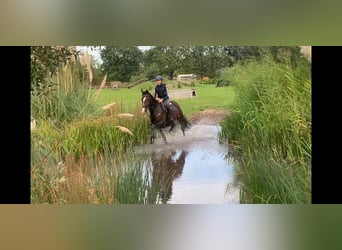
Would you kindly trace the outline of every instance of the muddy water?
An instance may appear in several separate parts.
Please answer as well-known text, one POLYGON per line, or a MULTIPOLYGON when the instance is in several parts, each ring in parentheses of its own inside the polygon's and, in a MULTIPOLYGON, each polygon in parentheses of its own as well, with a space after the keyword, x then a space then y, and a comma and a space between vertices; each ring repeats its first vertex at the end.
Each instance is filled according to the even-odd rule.
POLYGON ((227 160, 228 149, 227 145, 219 143, 217 137, 221 127, 215 125, 193 125, 190 130, 186 130, 185 137, 179 129, 171 134, 166 131, 167 144, 164 143, 160 136, 157 139, 154 144, 146 145, 138 150, 150 156, 151 184, 157 187, 159 195, 159 201, 156 203, 175 204, 212 204, 229 203, 234 204, 239 203, 239 190, 234 184, 234 176, 232 163, 227 160))

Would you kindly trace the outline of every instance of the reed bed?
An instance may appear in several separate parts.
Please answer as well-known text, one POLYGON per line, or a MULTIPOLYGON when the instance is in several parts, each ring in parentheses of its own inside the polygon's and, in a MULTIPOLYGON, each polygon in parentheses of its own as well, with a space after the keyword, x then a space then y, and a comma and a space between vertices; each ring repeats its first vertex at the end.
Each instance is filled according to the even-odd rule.
POLYGON ((116 182, 122 179, 122 175, 129 173, 135 169, 135 164, 130 161, 134 158, 132 151, 135 146, 148 142, 149 120, 147 116, 142 116, 140 106, 122 110, 121 102, 111 106, 110 111, 98 107, 95 100, 102 94, 100 90, 93 96, 89 87, 91 83, 80 80, 79 74, 82 69, 72 63, 60 67, 56 75, 47 80, 48 84, 40 89, 34 89, 31 93, 31 120, 35 122, 31 132, 31 203, 90 204, 113 204, 122 198, 113 196, 121 192, 115 192, 116 182))
POLYGON ((146 143, 148 139, 149 129, 149 124, 147 119, 140 114, 136 114, 136 116, 127 118, 121 118, 117 116, 106 116, 94 119, 84 119, 84 120, 71 123, 65 128, 65 138, 63 148, 65 152, 65 155, 71 154, 78 156, 85 154, 89 156, 100 154, 105 152, 112 154, 125 153, 128 149, 140 144, 146 143))
POLYGON ((241 184, 242 196, 242 202, 249 203, 284 203, 307 204, 311 202, 311 70, 310 63, 300 58, 296 67, 291 67, 284 64, 278 64, 270 60, 266 60, 261 63, 251 62, 244 66, 238 66, 231 69, 230 80, 233 84, 237 95, 235 106, 230 116, 225 118, 222 124, 222 130, 220 137, 228 139, 232 142, 237 176, 241 184))
POLYGON ((49 121, 53 123, 57 126, 62 126, 74 120, 82 117, 90 113, 94 113, 96 110, 96 105, 92 102, 89 101, 90 97, 89 87, 89 82, 84 82, 80 80, 79 73, 80 69, 78 64, 74 63, 68 63, 66 66, 60 65, 55 76, 54 74, 51 78, 47 79, 45 85, 42 84, 40 88, 36 88, 31 91, 31 115, 36 121, 41 122, 49 121))
POLYGON ((131 168, 132 160, 134 157, 133 151, 135 146, 146 142, 149 129, 149 122, 143 117, 140 119, 137 114, 136 118, 101 117, 94 119, 89 118, 81 121, 73 122, 65 126, 62 131, 53 127, 48 123, 39 127, 31 136, 31 199, 33 203, 114 203, 114 188, 116 180, 119 178, 118 174, 123 174, 131 168), (122 166, 126 161, 128 166, 122 166))

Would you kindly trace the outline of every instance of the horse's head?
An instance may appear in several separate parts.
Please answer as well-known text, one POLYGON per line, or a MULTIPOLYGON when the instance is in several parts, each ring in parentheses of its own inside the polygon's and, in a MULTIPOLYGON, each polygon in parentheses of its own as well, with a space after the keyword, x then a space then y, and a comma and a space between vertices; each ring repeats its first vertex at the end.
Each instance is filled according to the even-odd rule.
POLYGON ((141 90, 142 94, 141 100, 142 106, 142 113, 146 113, 147 109, 152 106, 153 102, 154 101, 155 101, 154 97, 150 94, 148 90, 145 90, 145 92, 142 88, 141 90))

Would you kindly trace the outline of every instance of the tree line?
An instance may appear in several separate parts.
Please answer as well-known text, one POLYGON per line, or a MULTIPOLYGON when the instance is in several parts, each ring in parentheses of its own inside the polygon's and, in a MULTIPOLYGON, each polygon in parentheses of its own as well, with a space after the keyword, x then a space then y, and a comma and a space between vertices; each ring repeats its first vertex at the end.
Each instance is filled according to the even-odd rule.
MULTIPOLYGON (((220 69, 233 66, 238 63, 242 64, 251 59, 260 60, 267 55, 272 57, 276 61, 283 62, 284 58, 291 58, 291 64, 295 64, 297 59, 300 55, 300 46, 152 46, 150 50, 141 51, 138 46, 88 46, 92 48, 96 47, 100 49, 100 55, 103 62, 99 64, 93 57, 91 61, 93 74, 92 85, 100 84, 104 75, 107 75, 107 81, 134 82, 138 80, 151 80, 157 75, 162 75, 171 80, 179 74, 194 74, 201 78, 205 76, 211 78, 218 78, 220 69)), ((51 85, 50 76, 55 73, 57 67, 60 63, 64 63, 80 56, 80 51, 77 51, 75 46, 35 46, 31 48, 31 89, 33 88, 51 85)))
POLYGON ((224 46, 153 46, 150 50, 142 51, 136 46, 107 46, 102 48, 100 54, 103 62, 100 66, 99 74, 107 74, 109 80, 126 82, 133 81, 139 77, 147 80, 152 79, 157 75, 162 75, 170 79, 180 74, 195 74, 201 78, 205 76, 212 78, 218 77, 219 70, 226 67, 230 67, 238 63, 242 63, 246 60, 253 59, 261 60, 264 56, 268 55, 281 62, 282 58, 288 58, 288 54, 294 63, 300 54, 300 47, 296 46, 224 46))

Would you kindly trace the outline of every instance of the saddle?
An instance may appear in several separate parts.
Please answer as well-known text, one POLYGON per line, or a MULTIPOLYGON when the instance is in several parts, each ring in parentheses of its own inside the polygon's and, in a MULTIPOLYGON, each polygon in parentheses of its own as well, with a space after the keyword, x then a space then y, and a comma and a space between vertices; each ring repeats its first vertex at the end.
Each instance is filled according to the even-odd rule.
POLYGON ((170 104, 169 105, 163 102, 162 105, 162 106, 164 110, 165 111, 169 113, 171 110, 171 112, 175 110, 175 108, 171 101, 170 100, 170 104))

